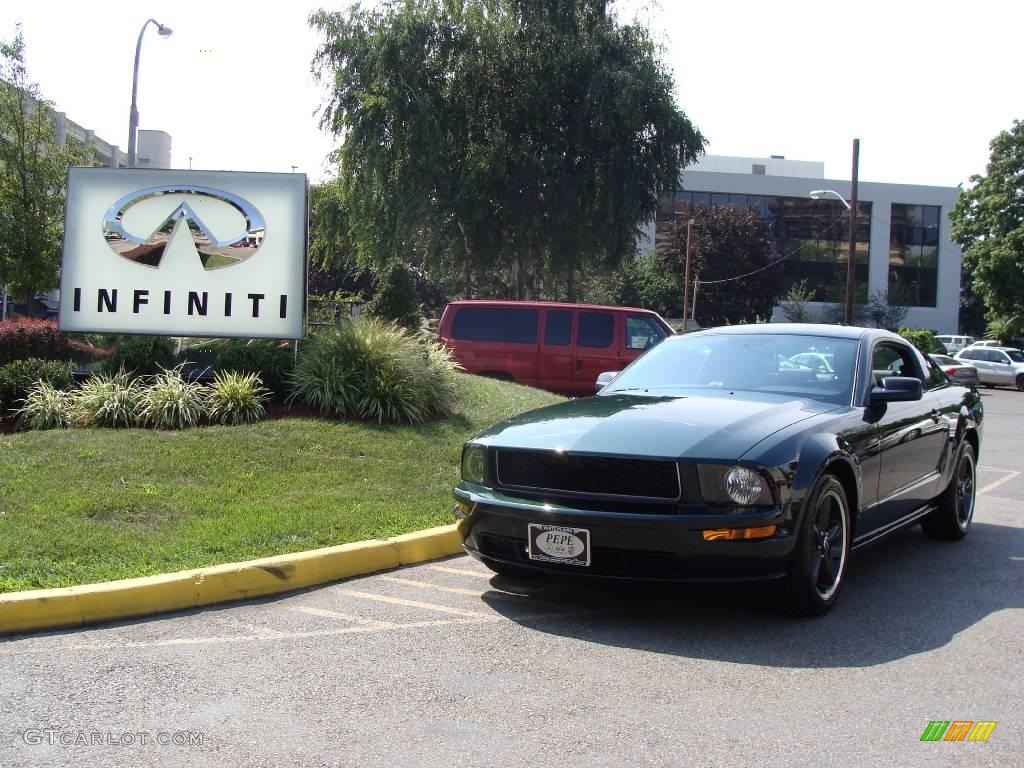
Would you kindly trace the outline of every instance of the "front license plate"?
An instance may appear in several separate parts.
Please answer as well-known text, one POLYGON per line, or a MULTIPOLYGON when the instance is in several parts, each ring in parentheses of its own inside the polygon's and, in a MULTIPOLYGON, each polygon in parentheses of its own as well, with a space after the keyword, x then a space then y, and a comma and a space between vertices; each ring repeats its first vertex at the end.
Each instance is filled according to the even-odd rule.
POLYGON ((586 529, 534 523, 528 525, 528 555, 531 560, 579 566, 589 566, 591 559, 590 532, 586 529))

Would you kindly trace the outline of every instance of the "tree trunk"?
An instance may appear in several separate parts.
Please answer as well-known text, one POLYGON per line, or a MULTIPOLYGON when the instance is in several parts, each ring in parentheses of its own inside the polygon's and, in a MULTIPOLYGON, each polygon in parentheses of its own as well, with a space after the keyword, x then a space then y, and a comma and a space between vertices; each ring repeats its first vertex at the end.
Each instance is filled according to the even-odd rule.
POLYGON ((465 252, 464 271, 464 299, 472 299, 472 292, 471 255, 472 251, 466 229, 460 220, 458 226, 462 235, 465 252))

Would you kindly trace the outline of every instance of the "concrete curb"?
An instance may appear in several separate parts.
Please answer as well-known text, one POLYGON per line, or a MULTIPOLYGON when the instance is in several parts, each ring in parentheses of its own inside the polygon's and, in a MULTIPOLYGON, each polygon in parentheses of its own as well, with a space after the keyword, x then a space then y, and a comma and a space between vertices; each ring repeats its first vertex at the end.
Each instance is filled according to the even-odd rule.
POLYGON ((285 592, 461 553, 461 539, 454 524, 382 540, 372 540, 254 560, 153 576, 71 587, 0 594, 0 635, 44 629, 78 626, 118 619, 143 616, 285 592))

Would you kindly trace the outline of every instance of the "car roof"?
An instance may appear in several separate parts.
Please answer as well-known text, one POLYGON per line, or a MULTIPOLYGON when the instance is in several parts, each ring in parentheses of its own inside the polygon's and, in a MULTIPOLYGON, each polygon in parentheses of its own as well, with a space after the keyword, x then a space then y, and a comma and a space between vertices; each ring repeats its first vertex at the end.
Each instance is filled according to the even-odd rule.
POLYGON ((827 324, 795 323, 763 323, 757 324, 726 326, 707 329, 685 335, 760 334, 812 336, 826 338, 860 339, 866 337, 887 338, 906 342, 906 340, 894 333, 883 329, 827 324))
POLYGON ((652 310, 627 306, 604 305, 532 300, 456 300, 449 302, 449 306, 455 307, 466 306, 480 306, 522 308, 549 308, 595 310, 639 312, 649 314, 657 314, 652 310))

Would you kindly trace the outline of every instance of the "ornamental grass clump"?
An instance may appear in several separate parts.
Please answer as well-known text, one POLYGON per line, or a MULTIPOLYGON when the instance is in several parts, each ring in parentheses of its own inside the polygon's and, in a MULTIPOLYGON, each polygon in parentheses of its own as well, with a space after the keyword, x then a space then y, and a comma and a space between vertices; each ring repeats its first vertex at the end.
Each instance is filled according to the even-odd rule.
POLYGON ((123 369, 112 375, 97 374, 89 378, 72 395, 75 423, 82 426, 113 428, 127 428, 139 425, 142 405, 142 389, 138 381, 128 372, 123 369))
POLYGON ((206 409, 206 393, 200 383, 185 381, 181 374, 182 365, 153 376, 150 383, 142 389, 141 398, 140 419, 141 423, 160 429, 183 429, 197 426, 206 409))
POLYGON ((456 389, 454 373, 457 367, 448 352, 429 340, 419 338, 392 323, 373 318, 362 317, 317 334, 302 350, 292 378, 292 394, 288 400, 299 400, 319 410, 322 414, 371 420, 381 423, 420 423, 434 415, 448 416, 455 407, 456 389))
POLYGON ((264 403, 270 393, 262 384, 260 377, 253 373, 240 373, 232 371, 220 372, 215 373, 214 380, 207 393, 207 415, 210 421, 215 423, 236 425, 252 423, 262 418, 265 414, 264 403))
POLYGON ((21 408, 17 410, 17 422, 22 428, 38 430, 65 428, 71 424, 74 412, 70 394, 44 381, 39 381, 30 390, 21 408))

